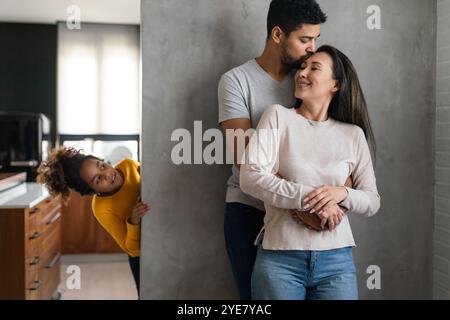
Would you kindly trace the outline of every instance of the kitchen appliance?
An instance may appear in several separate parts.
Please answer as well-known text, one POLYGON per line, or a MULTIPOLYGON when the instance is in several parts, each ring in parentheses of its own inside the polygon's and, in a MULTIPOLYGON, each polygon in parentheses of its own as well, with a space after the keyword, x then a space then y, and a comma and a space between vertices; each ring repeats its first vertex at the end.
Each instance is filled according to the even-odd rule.
POLYGON ((50 120, 44 114, 18 113, 14 113, 0 112, 0 172, 26 172, 27 176, 27 181, 35 181, 37 173, 37 169, 41 161, 46 160, 50 152, 51 145, 50 128, 50 120))

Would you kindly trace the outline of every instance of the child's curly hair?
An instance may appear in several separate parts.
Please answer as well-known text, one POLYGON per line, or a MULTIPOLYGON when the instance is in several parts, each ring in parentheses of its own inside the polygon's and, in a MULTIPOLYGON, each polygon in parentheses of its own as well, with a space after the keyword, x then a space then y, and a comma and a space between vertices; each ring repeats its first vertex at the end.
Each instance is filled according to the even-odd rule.
POLYGON ((90 158, 95 159, 99 159, 91 155, 85 155, 81 153, 81 151, 71 147, 60 147, 62 148, 52 150, 52 152, 48 160, 41 163, 38 169, 37 182, 45 185, 52 196, 56 197, 61 196, 64 201, 68 200, 70 193, 70 188, 82 195, 94 194, 94 190, 84 181, 80 178, 80 169, 84 161, 90 158))

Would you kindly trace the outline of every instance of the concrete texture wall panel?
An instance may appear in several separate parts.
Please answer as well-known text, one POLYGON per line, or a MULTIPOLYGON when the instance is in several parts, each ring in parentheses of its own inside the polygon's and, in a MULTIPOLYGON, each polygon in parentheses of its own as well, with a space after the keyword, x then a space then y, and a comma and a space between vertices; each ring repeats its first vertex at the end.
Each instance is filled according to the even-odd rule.
POLYGON ((436 94, 437 98, 436 119, 436 141, 435 164, 435 199, 434 244, 434 261, 433 276, 434 299, 450 299, 450 185, 450 138, 450 0, 438 0, 437 5, 437 77, 436 94))
MULTIPOLYGON (((170 160, 171 150, 176 143, 169 140, 175 128, 185 128, 194 133, 194 120, 203 120, 203 130, 217 127, 217 86, 220 75, 227 70, 259 55, 262 50, 266 34, 266 19, 269 0, 238 1, 200 0, 183 1, 171 0, 142 0, 143 82, 142 146, 143 158, 143 198, 152 203, 152 211, 144 220, 142 227, 141 297, 145 299, 228 299, 237 297, 224 247, 223 220, 225 185, 231 169, 224 165, 174 165, 170 160)), ((407 299, 428 298, 432 297, 433 159, 436 67, 436 2, 419 0, 319 0, 330 20, 323 26, 319 44, 333 44, 348 55, 357 68, 369 107, 378 143, 376 169, 379 191, 382 196, 382 207, 377 216, 369 219, 350 217, 357 246, 354 252, 358 271, 360 299, 398 298, 407 299), (382 289, 368 290, 366 268, 372 265, 380 266, 382 289), (381 30, 369 30, 367 26, 367 7, 377 5, 381 10, 381 30)), ((436 139, 436 150, 450 151, 450 141, 442 137, 436 139)), ((443 92, 436 99, 445 104, 448 94, 443 92)), ((441 270, 446 265, 442 256, 439 261, 441 270)), ((441 155, 439 162, 448 162, 448 157, 441 155)), ((445 209, 450 201, 446 202, 441 204, 445 209)), ((448 130, 445 126, 441 129, 443 134, 448 130)))

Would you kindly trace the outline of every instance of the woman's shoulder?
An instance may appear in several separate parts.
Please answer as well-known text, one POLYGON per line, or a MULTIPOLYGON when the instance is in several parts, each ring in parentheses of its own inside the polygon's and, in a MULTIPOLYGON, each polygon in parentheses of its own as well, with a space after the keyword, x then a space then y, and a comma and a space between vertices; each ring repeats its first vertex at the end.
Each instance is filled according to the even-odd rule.
POLYGON ((267 107, 262 115, 260 120, 260 124, 262 123, 273 122, 275 121, 278 125, 281 123, 285 123, 288 116, 288 114, 292 112, 290 109, 279 104, 274 104, 267 107))
POLYGON ((287 115, 292 113, 292 108, 284 106, 280 104, 273 104, 266 108, 265 112, 264 112, 265 114, 281 116, 287 115))
POLYGON ((351 123, 344 122, 336 120, 335 120, 337 125, 343 129, 355 135, 363 134, 363 131, 361 127, 355 124, 351 123))
POLYGON ((270 111, 285 112, 289 112, 293 111, 291 110, 292 108, 291 107, 287 107, 280 104, 272 104, 274 105, 270 105, 266 110, 267 111, 272 110, 270 111))
POLYGON ((359 126, 355 124, 342 122, 340 121, 336 121, 337 126, 343 134, 353 141, 361 141, 361 139, 365 138, 365 134, 362 128, 359 126))

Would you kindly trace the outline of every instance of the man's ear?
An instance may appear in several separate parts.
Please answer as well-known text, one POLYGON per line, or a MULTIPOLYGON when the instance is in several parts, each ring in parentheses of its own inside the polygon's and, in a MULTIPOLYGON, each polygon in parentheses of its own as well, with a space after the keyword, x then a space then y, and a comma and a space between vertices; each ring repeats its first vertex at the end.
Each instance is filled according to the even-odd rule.
POLYGON ((274 42, 274 43, 279 44, 284 40, 285 35, 283 31, 282 31, 280 27, 276 26, 272 29, 271 36, 271 37, 274 42))

